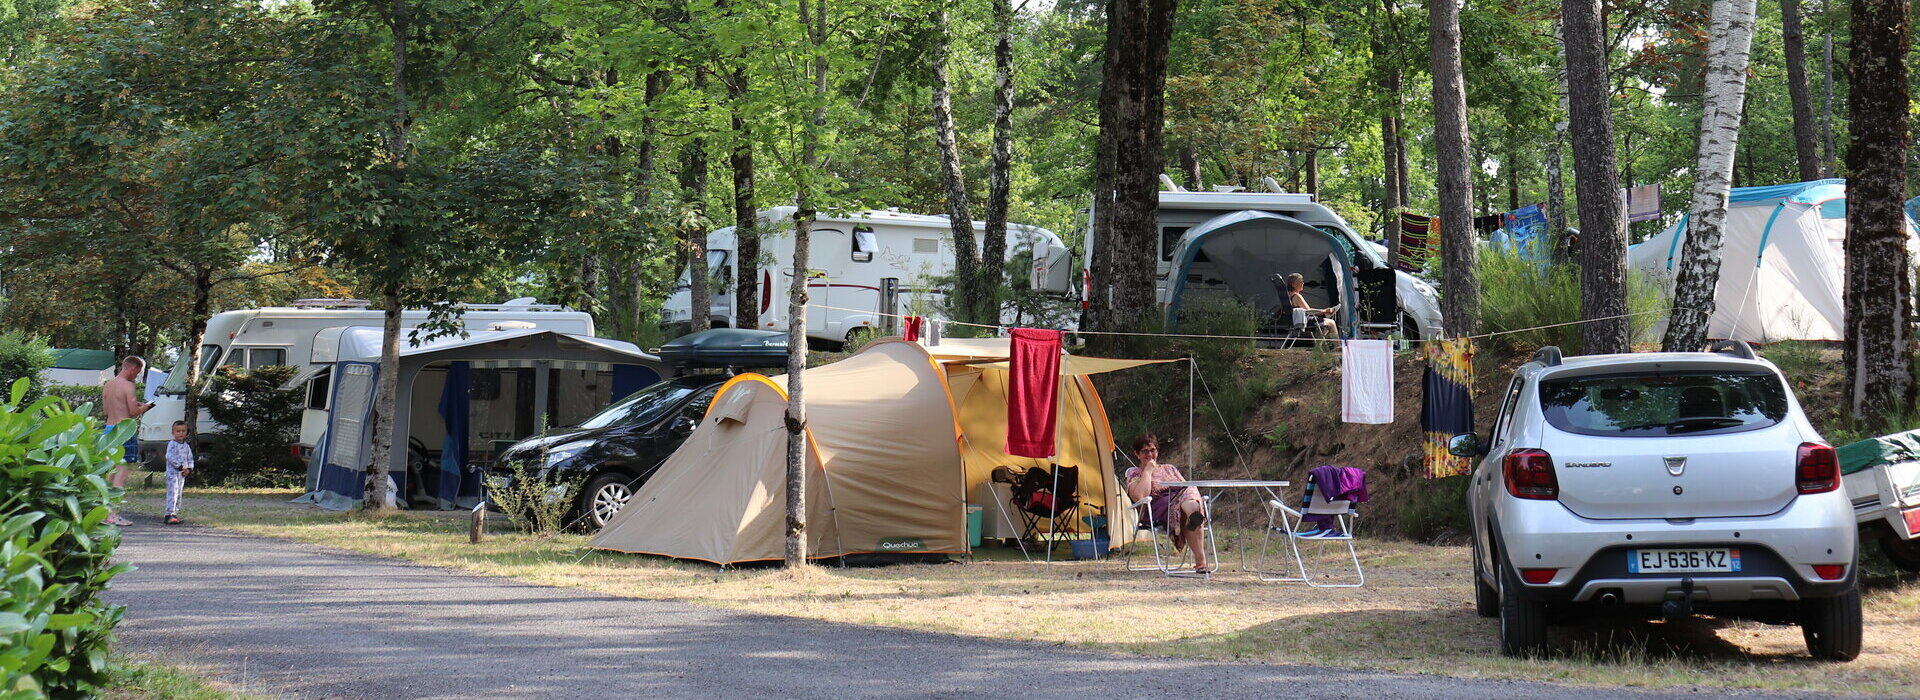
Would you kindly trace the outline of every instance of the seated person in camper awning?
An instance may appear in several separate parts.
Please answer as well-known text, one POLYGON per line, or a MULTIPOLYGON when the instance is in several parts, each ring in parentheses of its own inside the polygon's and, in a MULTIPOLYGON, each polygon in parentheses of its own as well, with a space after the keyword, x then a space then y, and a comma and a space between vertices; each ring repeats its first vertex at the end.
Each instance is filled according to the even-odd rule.
MULTIPOLYGON (((1338 336, 1336 321, 1332 319, 1341 310, 1338 304, 1322 309, 1315 309, 1306 301, 1302 293, 1305 286, 1305 276, 1296 272, 1287 275, 1284 279, 1286 289, 1285 294, 1288 299, 1290 308, 1306 310, 1307 314, 1318 318, 1318 327, 1330 336, 1338 336)), ((1316 325, 1310 320, 1309 325, 1316 325)))

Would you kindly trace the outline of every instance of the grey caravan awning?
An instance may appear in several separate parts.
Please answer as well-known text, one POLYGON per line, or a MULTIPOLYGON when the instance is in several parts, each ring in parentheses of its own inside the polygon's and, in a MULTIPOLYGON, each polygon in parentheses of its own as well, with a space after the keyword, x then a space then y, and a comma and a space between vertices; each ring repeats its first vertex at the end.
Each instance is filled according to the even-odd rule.
POLYGON ((1265 318, 1289 305, 1270 277, 1300 272, 1308 280, 1303 295, 1309 304, 1319 308, 1343 304, 1338 324, 1343 334, 1352 334, 1357 299, 1352 284, 1353 253, 1339 237, 1291 217, 1262 211, 1244 210, 1217 216, 1187 231, 1174 248, 1168 283, 1167 325, 1170 330, 1179 328, 1181 310, 1189 297, 1207 294, 1225 295, 1251 306, 1265 318))

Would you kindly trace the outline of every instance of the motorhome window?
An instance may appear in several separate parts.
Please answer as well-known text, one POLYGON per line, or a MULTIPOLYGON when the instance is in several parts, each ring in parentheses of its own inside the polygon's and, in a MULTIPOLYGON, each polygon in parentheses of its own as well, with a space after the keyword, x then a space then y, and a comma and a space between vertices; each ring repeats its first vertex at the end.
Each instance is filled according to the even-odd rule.
POLYGON ((250 371, 260 367, 286 364, 286 350, 282 348, 255 348, 249 352, 247 367, 250 371))
POLYGON ((864 226, 857 226, 851 239, 852 243, 851 259, 855 262, 870 262, 878 248, 877 241, 874 231, 870 227, 864 226))
POLYGON ((641 390, 604 410, 580 424, 582 428, 599 428, 617 424, 624 425, 643 425, 658 422, 675 403, 694 390, 676 382, 663 382, 641 390))
POLYGON ((933 238, 915 238, 913 242, 913 252, 917 254, 938 254, 940 250, 939 243, 939 239, 933 238))
POLYGON ((316 375, 308 384, 307 408, 317 410, 327 410, 329 406, 331 386, 331 369, 316 375))
MULTIPOLYGON (((709 273, 716 289, 724 290, 726 284, 725 280, 730 279, 730 266, 728 266, 728 250, 708 250, 707 255, 709 273)), ((674 287, 675 291, 690 289, 691 264, 681 270, 674 287)))
MULTIPOLYGON (((188 358, 183 349, 180 356, 181 362, 175 365, 174 371, 169 372, 167 379, 156 392, 160 394, 179 395, 184 394, 188 371, 184 364, 188 358)), ((220 361, 222 347, 214 344, 202 345, 202 377, 210 374, 220 361)))
POLYGON ((1161 260, 1166 261, 1171 260, 1174 249, 1190 228, 1183 226, 1177 227, 1169 226, 1161 228, 1160 251, 1161 260))

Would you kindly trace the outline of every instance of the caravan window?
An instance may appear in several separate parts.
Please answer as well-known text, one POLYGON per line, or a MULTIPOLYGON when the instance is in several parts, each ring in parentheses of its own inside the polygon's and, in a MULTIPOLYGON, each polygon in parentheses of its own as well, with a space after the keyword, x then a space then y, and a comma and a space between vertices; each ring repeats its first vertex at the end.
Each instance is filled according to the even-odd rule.
POLYGON ((1171 261, 1174 249, 1190 227, 1182 226, 1177 227, 1169 226, 1161 228, 1160 257, 1161 261, 1171 261))
POLYGON ((863 226, 856 226, 851 241, 852 248, 851 259, 855 262, 870 262, 878 248, 876 236, 871 227, 863 226))
POLYGON ((306 408, 316 410, 327 410, 330 404, 331 380, 331 369, 319 374, 309 381, 306 408))
MULTIPOLYGON (((728 283, 731 278, 731 268, 728 264, 729 256, 729 250, 709 250, 706 255, 711 285, 716 291, 724 293, 728 288, 728 283)), ((691 264, 682 269, 674 287, 675 291, 690 289, 691 264)))
POLYGON ((246 367, 249 371, 260 367, 286 364, 286 350, 282 348, 255 348, 249 351, 246 367))

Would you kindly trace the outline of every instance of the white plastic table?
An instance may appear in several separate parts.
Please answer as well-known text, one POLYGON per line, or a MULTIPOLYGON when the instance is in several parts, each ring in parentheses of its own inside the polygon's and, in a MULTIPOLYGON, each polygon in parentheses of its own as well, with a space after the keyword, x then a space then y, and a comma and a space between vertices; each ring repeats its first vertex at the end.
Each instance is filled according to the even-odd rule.
MULTIPOLYGON (((1192 487, 1198 489, 1261 489, 1269 499, 1282 500, 1278 490, 1291 485, 1289 481, 1277 480, 1222 479, 1205 480, 1165 481, 1157 482, 1157 486, 1177 488, 1192 487)), ((1220 559, 1218 553, 1217 540, 1209 536, 1208 546, 1211 551, 1211 559, 1214 563, 1214 568, 1218 570, 1220 559)), ((1211 508, 1214 499, 1202 498, 1208 522, 1213 523, 1211 508)), ((1243 551, 1242 570, 1259 575, 1259 571, 1247 568, 1243 551)), ((1176 575, 1171 571, 1165 571, 1170 575, 1176 575)))

